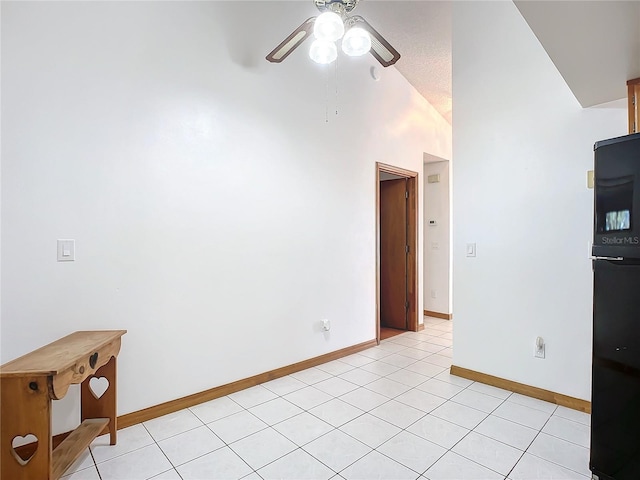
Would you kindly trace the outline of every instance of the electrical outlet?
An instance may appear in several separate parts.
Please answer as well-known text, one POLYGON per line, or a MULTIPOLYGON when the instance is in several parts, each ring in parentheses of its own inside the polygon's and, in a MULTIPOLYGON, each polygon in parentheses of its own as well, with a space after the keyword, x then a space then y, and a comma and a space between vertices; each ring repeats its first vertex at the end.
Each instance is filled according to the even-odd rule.
POLYGON ((431 298, 434 299, 437 297, 437 293, 435 289, 434 291, 432 288, 431 293, 431 298))
POLYGON ((537 337, 536 341, 534 345, 534 357, 544 359, 545 357, 545 345, 544 341, 541 337, 537 337))
POLYGON ((323 319, 322 322, 322 327, 323 331, 329 331, 331 327, 331 324, 329 320, 327 319, 323 319))

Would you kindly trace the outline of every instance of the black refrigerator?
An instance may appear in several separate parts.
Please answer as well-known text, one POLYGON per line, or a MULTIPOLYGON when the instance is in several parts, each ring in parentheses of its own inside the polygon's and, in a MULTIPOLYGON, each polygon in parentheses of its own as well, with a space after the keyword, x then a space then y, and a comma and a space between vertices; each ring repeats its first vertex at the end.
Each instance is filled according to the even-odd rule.
POLYGON ((595 478, 602 480, 640 480, 640 133, 598 142, 595 145, 595 194, 593 255, 594 285, 593 328, 592 396, 590 468, 595 478))

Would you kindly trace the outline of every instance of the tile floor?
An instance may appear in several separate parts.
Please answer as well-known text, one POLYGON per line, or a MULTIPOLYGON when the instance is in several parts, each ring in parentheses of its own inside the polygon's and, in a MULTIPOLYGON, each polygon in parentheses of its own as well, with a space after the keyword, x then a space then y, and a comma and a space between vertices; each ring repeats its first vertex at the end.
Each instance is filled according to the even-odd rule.
POLYGON ((588 467, 590 415, 450 375, 452 333, 451 322, 425 316, 425 329, 418 333, 409 332, 388 339, 371 349, 119 431, 117 446, 108 446, 108 437, 99 437, 69 471, 66 480, 211 479, 365 479, 477 480, 572 479, 590 478, 588 467))

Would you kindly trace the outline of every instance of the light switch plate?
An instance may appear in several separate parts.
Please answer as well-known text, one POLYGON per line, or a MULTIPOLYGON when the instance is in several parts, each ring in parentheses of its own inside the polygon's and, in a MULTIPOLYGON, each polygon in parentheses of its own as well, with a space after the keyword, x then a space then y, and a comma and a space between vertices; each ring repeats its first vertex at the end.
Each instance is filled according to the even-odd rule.
POLYGON ((474 243, 467 243, 466 246, 466 256, 469 257, 476 257, 476 244, 474 243))
POLYGON ((60 262, 71 261, 75 261, 75 239, 58 239, 57 242, 57 261, 60 262))

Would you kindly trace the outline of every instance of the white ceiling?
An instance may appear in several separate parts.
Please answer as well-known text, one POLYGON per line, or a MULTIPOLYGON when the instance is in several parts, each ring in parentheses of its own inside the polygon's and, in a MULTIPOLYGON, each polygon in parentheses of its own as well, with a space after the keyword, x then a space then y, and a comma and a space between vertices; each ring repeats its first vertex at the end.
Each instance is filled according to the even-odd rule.
MULTIPOLYGON (((581 105, 587 107, 626 98, 626 80, 640 77, 640 1, 594 0, 516 0, 515 4, 543 46, 581 105)), ((452 101, 451 70, 452 1, 362 0, 358 7, 358 13, 363 16, 396 47, 402 57, 395 66, 419 92, 450 122, 452 101)))
MULTIPOLYGON (((640 1, 596 0, 516 0, 516 5, 582 106, 587 107, 626 98, 626 80, 640 77, 640 1)), ((451 52, 452 44, 452 1, 412 0, 362 0, 354 12, 361 15, 402 54, 395 67, 451 124, 452 94, 451 52)), ((272 16, 273 23, 268 24, 258 19, 265 18, 260 14, 252 15, 252 31, 265 30, 266 52, 278 43, 305 19, 317 13, 312 0, 294 0, 285 3, 289 8, 277 8, 277 15, 272 16)), ((274 13, 271 1, 258 2, 274 13)))
POLYGON ((451 52, 452 6, 450 1, 362 0, 359 5, 357 13, 361 15, 401 53, 401 59, 394 65, 398 70, 447 121, 451 123, 452 96, 451 75, 451 52))
POLYGON ((521 1, 517 0, 515 4, 541 43, 582 106, 588 107, 627 97, 626 80, 640 77, 640 1, 521 1))

